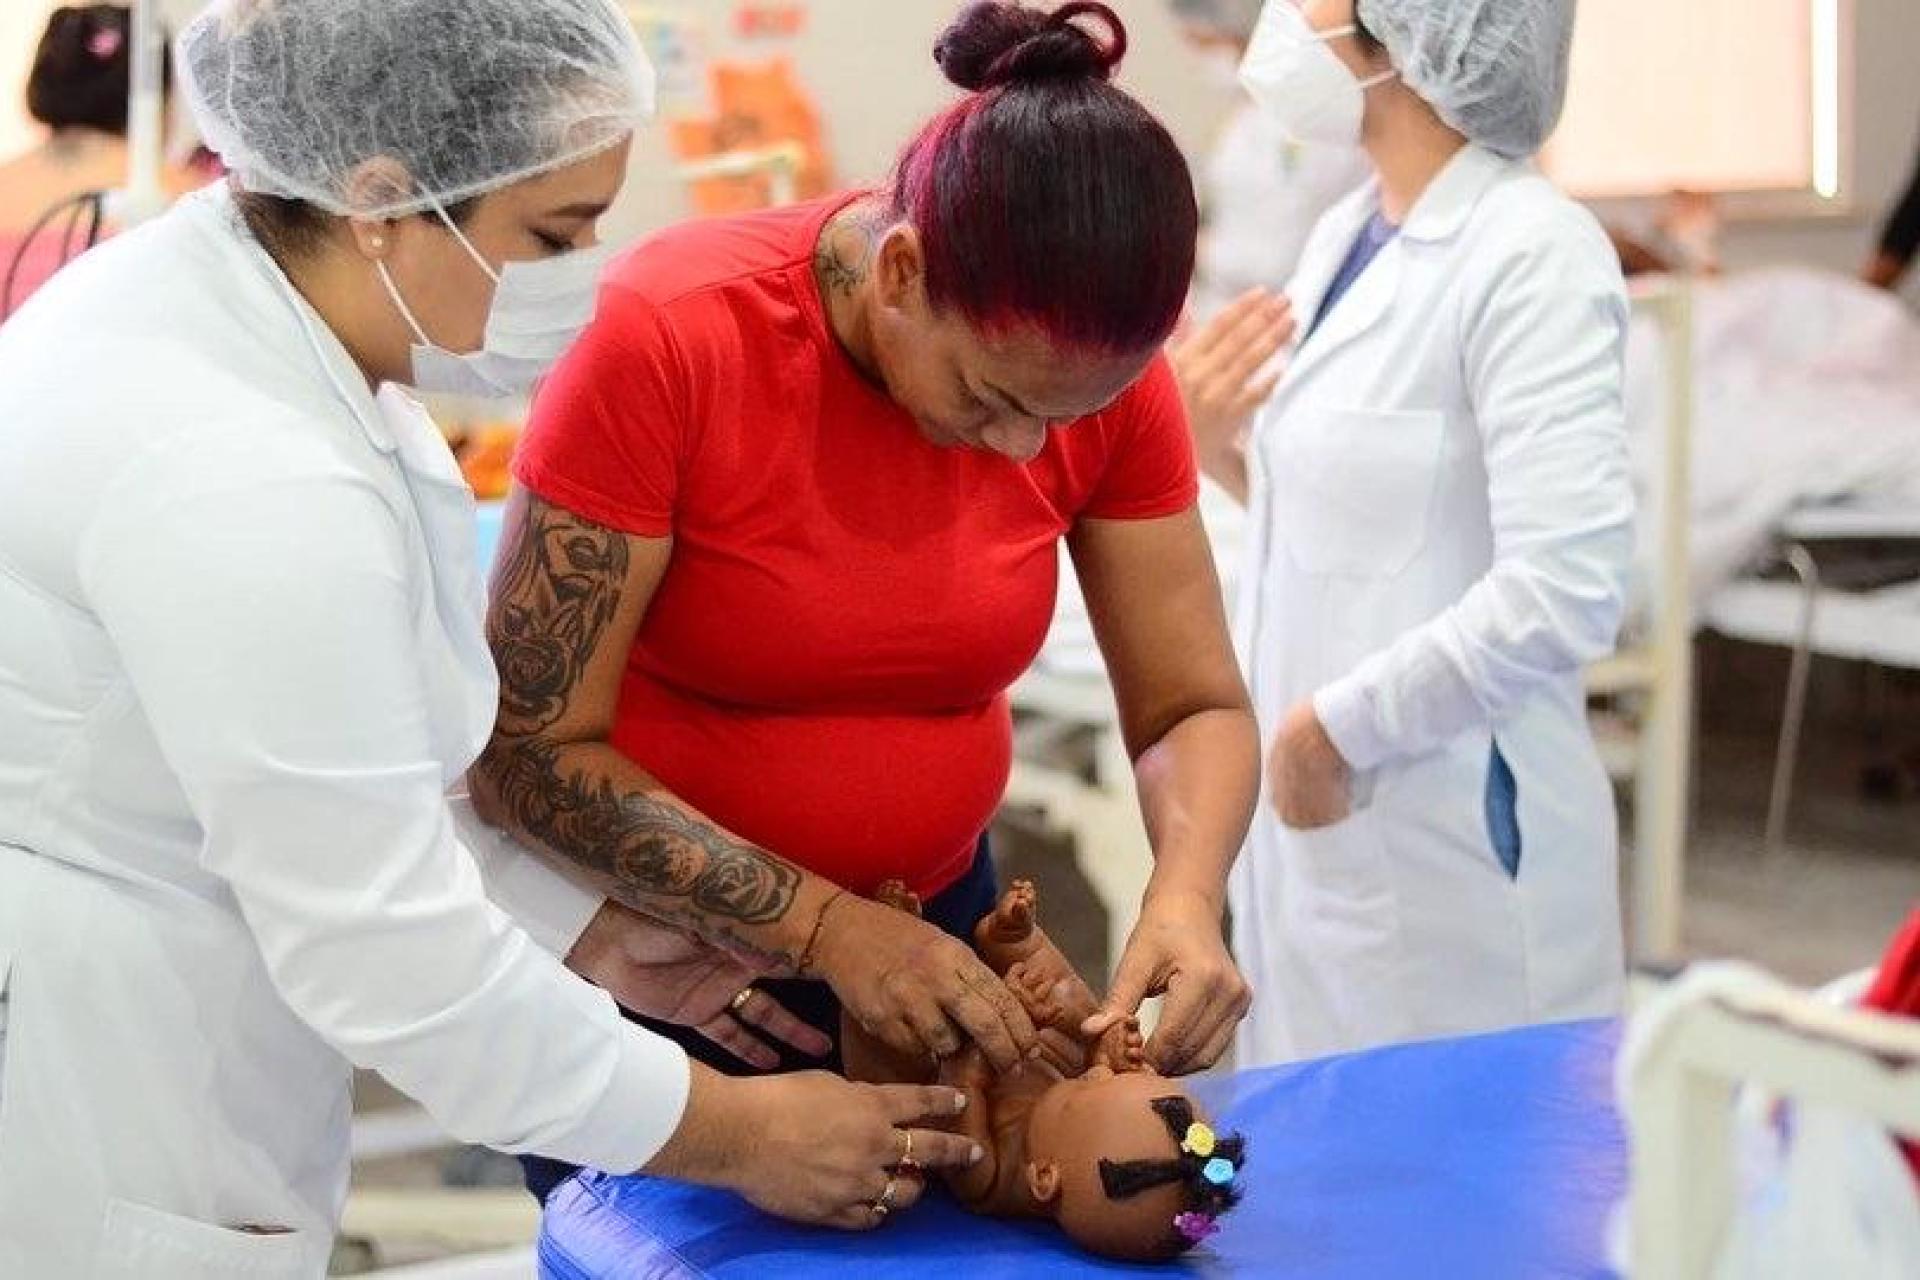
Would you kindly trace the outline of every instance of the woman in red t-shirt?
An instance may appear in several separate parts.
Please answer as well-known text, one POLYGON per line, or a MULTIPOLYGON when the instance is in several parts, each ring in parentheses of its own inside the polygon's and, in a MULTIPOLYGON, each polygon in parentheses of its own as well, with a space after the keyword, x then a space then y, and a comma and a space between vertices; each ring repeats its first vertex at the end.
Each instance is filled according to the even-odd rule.
MULTIPOLYGON (((1257 791, 1257 741, 1197 512, 1195 464, 1178 394, 1159 351, 1189 287, 1197 217, 1186 165, 1162 125, 1106 79, 1126 47, 1122 25, 1104 5, 1074 3, 1050 15, 1004 3, 966 11, 935 47, 948 78, 973 91, 931 122, 905 151, 888 190, 670 229, 623 258, 606 278, 596 321, 544 387, 520 454, 489 626, 503 682, 499 728, 474 781, 482 811, 530 841, 612 877, 623 901, 756 959, 769 974, 803 976, 900 1049, 949 1055, 971 1037, 1004 1069, 1033 1047, 1034 1029, 1002 983, 955 938, 990 909, 994 890, 982 843, 1012 761, 1008 689, 1038 653, 1053 610, 1059 539, 1067 539, 1111 672, 1157 864, 1103 1017, 1133 1012, 1147 994, 1168 996, 1151 1052, 1168 1071, 1205 1067, 1220 1055, 1250 998, 1221 938, 1223 887, 1257 791), (928 901, 928 924, 863 899, 894 877, 928 901), (1104 42, 1070 19, 1094 16, 1111 30, 1104 42)), ((828 1025, 835 1005, 775 984, 786 1003, 828 1025)), ((766 1066, 772 1054, 741 1034, 743 1056, 766 1066)))

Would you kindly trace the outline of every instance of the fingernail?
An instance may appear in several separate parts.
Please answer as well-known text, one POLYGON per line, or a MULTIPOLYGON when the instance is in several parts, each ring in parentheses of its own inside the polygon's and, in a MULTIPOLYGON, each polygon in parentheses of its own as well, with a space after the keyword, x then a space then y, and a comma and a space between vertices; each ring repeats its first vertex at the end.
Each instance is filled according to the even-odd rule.
POLYGON ((1027 1052, 1026 1057, 1030 1060, 1039 1060, 1042 1056, 1042 1050, 1037 1044, 1027 1052))
POLYGON ((963 1092, 957 1092, 954 1096, 954 1104, 953 1109, 956 1114, 963 1112, 967 1109, 969 1100, 967 1094, 963 1092))
POLYGON ((970 1149, 968 1161, 969 1165, 977 1164, 983 1157, 984 1153, 982 1147, 975 1143, 970 1149))

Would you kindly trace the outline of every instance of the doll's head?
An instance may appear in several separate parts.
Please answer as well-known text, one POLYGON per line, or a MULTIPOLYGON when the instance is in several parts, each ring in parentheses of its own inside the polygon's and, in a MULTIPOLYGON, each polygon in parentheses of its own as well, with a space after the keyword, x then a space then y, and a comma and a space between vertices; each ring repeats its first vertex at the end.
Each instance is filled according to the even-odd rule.
POLYGON ((1028 1188, 1036 1200, 1079 1245, 1093 1253, 1133 1261, 1160 1261, 1179 1255, 1214 1232, 1216 1219, 1238 1204, 1245 1140, 1239 1135, 1216 1137, 1183 1089, 1156 1073, 1095 1071, 1053 1086, 1036 1104, 1027 1126, 1025 1151, 1028 1188))

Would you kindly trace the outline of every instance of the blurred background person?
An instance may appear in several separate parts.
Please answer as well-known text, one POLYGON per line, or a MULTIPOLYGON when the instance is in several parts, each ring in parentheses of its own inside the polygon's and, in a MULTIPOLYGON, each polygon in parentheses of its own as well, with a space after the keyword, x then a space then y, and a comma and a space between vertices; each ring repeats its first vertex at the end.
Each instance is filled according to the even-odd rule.
MULTIPOLYGON (((122 5, 95 4, 60 8, 51 15, 39 42, 26 87, 26 110, 46 131, 36 144, 0 164, 0 317, 3 321, 57 269, 107 229, 82 198, 123 186, 128 172, 127 126, 132 46, 129 9, 122 5)), ((162 176, 169 194, 176 195, 198 184, 193 172, 173 167, 162 176)))
POLYGON ((1920 160, 1917 160, 1907 188, 1883 226, 1875 251, 1862 271, 1861 278, 1868 284, 1891 291, 1899 287, 1920 251, 1920 160))

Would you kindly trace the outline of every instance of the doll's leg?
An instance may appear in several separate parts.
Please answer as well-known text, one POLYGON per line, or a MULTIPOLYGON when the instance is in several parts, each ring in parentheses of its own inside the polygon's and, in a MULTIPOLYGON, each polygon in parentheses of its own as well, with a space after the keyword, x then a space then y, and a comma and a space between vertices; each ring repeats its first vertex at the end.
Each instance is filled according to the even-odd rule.
POLYGON ((1106 1068, 1116 1074, 1124 1074, 1148 1070, 1144 1049, 1144 1037, 1136 1017, 1128 1017, 1112 1024, 1092 1046, 1092 1065, 1106 1068))
POLYGON ((1037 922, 1037 891, 1029 881, 1016 881, 1003 895, 997 908, 975 930, 975 947, 992 969, 1006 977, 1018 964, 1043 977, 1061 1011, 1061 1026, 1077 1033, 1078 1024, 1097 1010, 1098 1002, 1090 988, 1037 922))
POLYGON ((1046 940, 1035 922, 1036 889, 1030 881, 1016 880, 1003 893, 995 909, 976 926, 974 936, 976 950, 994 971, 1003 975, 1015 964, 1026 959, 1040 949, 1046 940))

